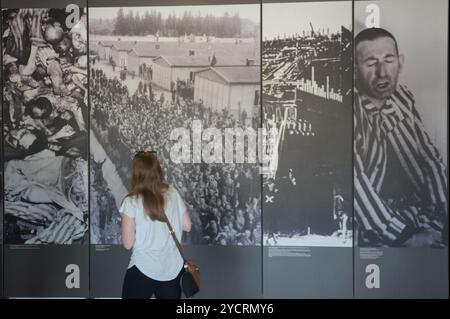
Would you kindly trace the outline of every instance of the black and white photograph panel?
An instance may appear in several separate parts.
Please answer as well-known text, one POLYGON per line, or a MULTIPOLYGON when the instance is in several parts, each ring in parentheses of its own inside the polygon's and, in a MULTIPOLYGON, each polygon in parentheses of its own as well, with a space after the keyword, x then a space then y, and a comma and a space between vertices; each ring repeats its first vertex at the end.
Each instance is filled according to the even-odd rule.
POLYGON ((3 145, 4 177, 4 243, 9 244, 79 244, 88 242, 88 138, 86 126, 88 116, 87 101, 87 36, 85 10, 80 8, 76 15, 63 9, 39 8, 2 9, 3 108, 2 113, 4 141, 3 145))
POLYGON ((352 3, 348 1, 329 2, 273 3, 263 3, 263 41, 262 55, 263 97, 263 126, 269 130, 275 128, 276 136, 269 168, 264 176, 263 184, 264 246, 297 246, 352 247, 351 147, 352 35, 352 3))
POLYGON ((355 55, 354 122, 354 211, 357 234, 357 245, 361 247, 448 247, 448 241, 448 73, 448 1, 438 0, 431 3, 420 0, 400 1, 355 1, 355 34, 354 51, 355 55))
POLYGON ((192 231, 183 235, 184 244, 207 245, 259 245, 261 240, 260 184, 259 165, 256 161, 225 161, 226 154, 222 151, 224 130, 228 128, 243 131, 248 128, 256 131, 260 123, 260 5, 237 5, 146 7, 89 7, 90 92, 91 230, 91 242, 95 244, 120 244, 120 216, 118 209, 129 190, 132 158, 140 150, 155 151, 169 184, 173 185, 184 199, 193 223, 192 231), (180 146, 185 149, 181 160, 174 155, 180 146))
MULTIPOLYGON (((4 244, 3 243, 3 200, 4 196, 3 183, 3 165, 0 165, 1 169, 0 170, 0 245, 4 244)), ((3 126, 3 103, 1 103, 0 110, 0 130, 3 126)), ((0 161, 3 161, 3 143, 4 142, 0 143, 0 161)), ((0 74, 0 82, 3 88, 3 76, 1 72, 0 74)), ((0 47, 1 49, 2 45, 0 42, 0 47)), ((0 269, 3 269, 3 265, 2 268, 0 269)))
MULTIPOLYGON (((1 169, 0 172, 0 245, 4 244, 3 243, 3 199, 4 197, 3 192, 4 194, 3 187, 3 169, 1 169)), ((0 159, 4 158, 3 157, 3 143, 1 143, 0 146, 0 159)), ((2 127, 3 120, 2 117, 2 109, 0 112, 0 127, 2 127)), ((1 80, 0 78, 0 82, 1 84, 1 80)))

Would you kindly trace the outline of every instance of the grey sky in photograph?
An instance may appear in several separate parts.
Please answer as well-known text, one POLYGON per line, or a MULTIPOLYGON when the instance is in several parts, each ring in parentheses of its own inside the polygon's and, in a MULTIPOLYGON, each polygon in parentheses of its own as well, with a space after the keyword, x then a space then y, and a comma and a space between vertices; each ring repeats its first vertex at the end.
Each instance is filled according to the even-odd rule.
MULTIPOLYGON (((142 17, 147 9, 149 11, 154 10, 161 12, 163 18, 166 18, 170 14, 175 14, 178 16, 183 16, 184 12, 188 10, 195 16, 199 14, 203 16, 210 14, 214 16, 222 16, 227 12, 231 15, 238 13, 241 18, 246 18, 258 24, 260 20, 260 4, 248 4, 244 5, 218 5, 210 6, 212 5, 192 6, 161 6, 157 7, 153 6, 143 7, 123 7, 124 13, 127 14, 131 9, 135 15, 138 10, 142 17)), ((117 17, 117 11, 121 8, 117 7, 103 7, 99 8, 89 8, 89 18, 99 18, 108 19, 117 17)))
POLYGON ((349 28, 352 22, 352 5, 351 1, 340 1, 338 2, 315 2, 293 3, 273 3, 263 4, 263 39, 270 40, 277 36, 283 37, 285 35, 290 36, 296 33, 302 34, 303 30, 307 31, 311 31, 310 22, 311 22, 315 31, 329 28, 331 32, 339 31, 342 25, 349 28))

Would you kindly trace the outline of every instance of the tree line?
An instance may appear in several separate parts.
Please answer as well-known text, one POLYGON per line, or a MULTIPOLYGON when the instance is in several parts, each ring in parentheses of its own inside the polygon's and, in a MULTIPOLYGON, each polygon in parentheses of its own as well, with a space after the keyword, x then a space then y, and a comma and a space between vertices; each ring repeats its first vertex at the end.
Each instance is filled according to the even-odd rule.
POLYGON ((203 16, 199 13, 194 15, 191 11, 185 11, 181 17, 174 14, 170 14, 163 19, 161 12, 155 10, 147 11, 143 14, 137 11, 135 13, 131 10, 126 13, 121 7, 117 13, 116 17, 113 21, 100 19, 92 24, 94 33, 101 34, 111 34, 110 23, 108 29, 104 24, 109 22, 113 24, 112 34, 117 35, 158 35, 164 37, 174 37, 193 34, 196 35, 202 35, 222 37, 235 37, 244 36, 243 31, 244 20, 240 18, 239 13, 232 14, 226 13, 222 16, 215 16, 208 14, 203 16))

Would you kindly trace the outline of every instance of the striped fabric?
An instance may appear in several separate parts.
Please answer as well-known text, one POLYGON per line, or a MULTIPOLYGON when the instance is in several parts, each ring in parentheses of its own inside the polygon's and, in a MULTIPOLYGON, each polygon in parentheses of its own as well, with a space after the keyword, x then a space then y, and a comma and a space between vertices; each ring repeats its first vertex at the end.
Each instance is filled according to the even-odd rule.
POLYGON ((448 207, 448 190, 446 168, 438 151, 431 141, 423 126, 421 119, 417 111, 412 93, 404 86, 400 85, 381 109, 377 108, 366 98, 355 91, 354 122, 354 204, 355 216, 363 238, 370 241, 370 244, 395 246, 400 244, 419 228, 432 228, 439 231, 443 229, 448 207), (380 192, 385 176, 387 164, 387 152, 388 142, 400 162, 404 173, 414 188, 414 194, 408 195, 408 200, 400 205, 390 205, 389 199, 381 197, 380 192))
POLYGON ((48 60, 54 59, 58 59, 59 62, 59 57, 58 55, 50 45, 42 47, 39 47, 36 54, 36 61, 37 65, 42 65, 46 70, 48 65, 48 60))
POLYGON ((5 211, 9 214, 18 218, 29 222, 34 224, 47 226, 55 219, 56 215, 56 210, 53 206, 46 203, 45 204, 33 203, 22 201, 13 202, 9 201, 5 201, 5 211))
POLYGON ((53 222, 49 227, 45 229, 36 236, 26 241, 25 244, 71 244, 74 240, 81 239, 84 235, 87 230, 87 224, 69 213, 67 213, 62 216, 62 218, 53 222))
POLYGON ((82 238, 87 230, 87 223, 80 219, 64 208, 62 208, 58 211, 54 205, 20 202, 13 202, 5 201, 5 210, 9 214, 27 222, 37 225, 41 225, 45 227, 42 231, 32 238, 26 241, 25 244, 70 244, 74 241, 82 238))
POLYGON ((77 194, 83 195, 83 190, 87 188, 87 178, 86 161, 80 159, 74 163, 72 159, 59 156, 50 157, 51 152, 43 152, 28 156, 23 160, 11 160, 6 163, 5 172, 5 216, 13 216, 18 219, 18 222, 36 231, 36 233, 23 235, 26 244, 70 244, 84 236, 88 229, 87 212, 84 208, 83 202, 74 203, 70 195, 77 194))

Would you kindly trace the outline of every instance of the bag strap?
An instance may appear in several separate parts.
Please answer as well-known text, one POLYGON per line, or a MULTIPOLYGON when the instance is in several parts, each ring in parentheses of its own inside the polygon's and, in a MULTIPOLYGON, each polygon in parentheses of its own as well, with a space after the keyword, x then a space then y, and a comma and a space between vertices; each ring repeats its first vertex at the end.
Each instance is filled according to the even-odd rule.
POLYGON ((164 211, 165 221, 168 227, 172 237, 175 242, 176 245, 184 262, 186 261, 184 254, 182 250, 181 245, 178 240, 172 227, 167 216, 164 211))

